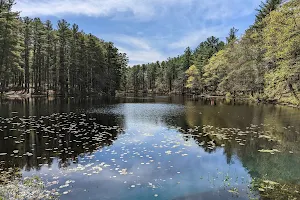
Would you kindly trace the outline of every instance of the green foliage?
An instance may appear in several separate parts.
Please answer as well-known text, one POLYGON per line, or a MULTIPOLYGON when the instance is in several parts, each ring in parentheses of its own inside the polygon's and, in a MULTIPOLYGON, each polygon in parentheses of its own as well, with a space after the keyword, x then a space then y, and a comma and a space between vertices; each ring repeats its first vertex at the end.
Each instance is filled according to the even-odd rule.
POLYGON ((190 91, 194 91, 200 88, 200 73, 198 69, 195 65, 193 65, 184 73, 186 73, 187 79, 186 87, 190 89, 192 90, 190 91))
POLYGON ((31 19, 27 17, 21 19, 18 12, 13 12, 12 8, 14 4, 14 0, 0 0, 0 91, 1 93, 11 90, 19 90, 24 89, 24 93, 39 94, 46 94, 53 93, 64 96, 73 95, 101 94, 104 93, 114 95, 115 91, 121 87, 121 77, 128 62, 126 54, 121 54, 113 44, 105 42, 95 36, 83 32, 79 32, 79 28, 75 23, 71 28, 69 23, 63 19, 58 21, 57 30, 53 30, 53 26, 49 20, 44 23, 39 18, 31 19))
POLYGON ((133 81, 126 84, 126 88, 132 88, 136 91, 147 89, 152 91, 163 92, 174 92, 178 93, 190 92, 199 94, 204 93, 213 95, 216 94, 239 96, 240 95, 261 101, 274 100, 286 103, 299 104, 300 90, 300 2, 295 0, 282 4, 282 0, 267 0, 266 3, 262 3, 257 15, 255 24, 247 30, 239 40, 236 35, 238 30, 234 28, 230 30, 226 45, 217 38, 212 36, 205 41, 200 43, 198 47, 191 53, 190 47, 186 49, 184 54, 175 58, 170 58, 166 61, 161 63, 153 63, 145 65, 147 70, 140 70, 138 65, 129 69, 127 73, 132 77, 133 81), (145 84, 145 78, 140 78, 145 76, 147 81, 145 84))
POLYGON ((12 77, 12 82, 18 84, 19 78, 18 76, 23 74, 23 71, 21 67, 22 62, 21 57, 21 53, 23 49, 22 45, 22 38, 21 31, 22 25, 18 18, 19 13, 11 11, 14 4, 14 0, 2 0, 0 7, 0 92, 3 93, 8 85, 9 83, 6 77, 12 77))
POLYGON ((263 22, 265 18, 283 2, 283 0, 268 0, 264 3, 265 2, 261 2, 261 4, 258 9, 256 9, 257 12, 254 26, 253 27, 257 29, 260 29, 264 27, 265 23, 263 22))
POLYGON ((226 50, 227 54, 225 55, 227 63, 226 69, 225 73, 220 76, 222 79, 219 85, 218 89, 222 92, 228 91, 232 93, 239 92, 249 92, 254 90, 259 87, 259 83, 257 79, 259 72, 258 66, 259 66, 254 58, 253 54, 256 54, 253 51, 252 46, 248 43, 244 37, 239 43, 228 46, 226 50))
POLYGON ((122 89, 128 92, 133 91, 136 92, 140 91, 148 91, 158 93, 180 93, 180 94, 188 92, 187 89, 192 89, 188 91, 198 92, 202 90, 202 83, 203 67, 207 64, 209 60, 215 53, 224 48, 224 42, 218 40, 219 39, 212 36, 202 43, 193 51, 188 47, 185 51, 183 55, 174 58, 170 58, 166 61, 146 64, 147 65, 143 65, 147 70, 138 70, 142 67, 138 65, 129 68, 123 76, 132 78, 127 79, 126 87, 122 89), (197 69, 199 77, 193 76, 190 77, 186 76, 186 72, 191 66, 195 66, 197 69))
POLYGON ((220 41, 219 40, 219 39, 213 36, 209 38, 204 42, 200 43, 200 45, 195 49, 194 58, 195 56, 195 61, 194 61, 197 68, 202 72, 204 66, 208 64, 209 63, 209 59, 216 53, 224 48, 224 42, 220 41))
POLYGON ((266 82, 266 87, 265 91, 268 96, 279 100, 282 98, 292 96, 299 104, 299 99, 298 92, 299 94, 300 71, 300 14, 300 5, 299 1, 292 1, 285 4, 279 9, 270 13, 270 14, 265 20, 267 25, 263 31, 264 45, 266 51, 265 56, 265 61, 272 63, 272 68, 266 72, 265 76, 266 82))
POLYGON ((230 29, 229 36, 227 37, 226 38, 228 44, 236 41, 237 40, 237 36, 236 35, 238 31, 238 29, 237 29, 233 27, 233 28, 230 29))
POLYGON ((227 73, 229 66, 228 67, 228 62, 227 60, 229 56, 227 54, 229 53, 228 49, 226 49, 220 51, 212 57, 209 61, 208 66, 207 64, 204 68, 204 75, 203 73, 205 87, 207 91, 211 92, 209 93, 215 92, 218 88, 219 85, 228 72, 227 73))
POLYGON ((232 97, 231 93, 229 92, 227 92, 225 96, 227 100, 228 99, 231 99, 232 97))
POLYGON ((187 47, 184 54, 184 57, 183 70, 188 70, 191 65, 191 61, 192 53, 190 47, 187 47))
MULTIPOLYGON (((252 98, 255 92, 259 100, 275 100, 286 103, 299 104, 300 66, 299 62, 300 48, 300 2, 295 0, 284 4, 276 10, 270 11, 261 22, 265 24, 261 31, 252 28, 248 29, 241 39, 234 43, 229 43, 224 50, 220 51, 210 59, 208 64, 204 68, 204 83, 206 88, 210 93, 217 92, 224 94, 229 93, 242 95, 251 94, 252 98)), ((266 2, 271 4, 271 1, 266 2)))

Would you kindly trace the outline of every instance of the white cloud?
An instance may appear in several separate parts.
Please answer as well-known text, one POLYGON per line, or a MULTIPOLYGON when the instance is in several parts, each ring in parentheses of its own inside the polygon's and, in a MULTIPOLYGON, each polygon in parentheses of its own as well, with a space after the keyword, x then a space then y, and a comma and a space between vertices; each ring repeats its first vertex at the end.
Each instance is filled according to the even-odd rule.
POLYGON ((166 60, 168 56, 165 55, 165 54, 158 50, 153 48, 149 49, 145 50, 147 49, 132 48, 128 48, 122 47, 117 45, 120 52, 122 52, 126 53, 129 58, 130 63, 129 64, 129 65, 142 64, 149 63, 153 62, 166 60))
POLYGON ((114 41, 131 46, 137 48, 147 50, 151 50, 150 44, 144 39, 130 36, 124 35, 115 35, 114 37, 114 41))
POLYGON ((15 9, 22 11, 21 14, 27 16, 37 16, 46 15, 57 16, 74 14, 78 15, 97 16, 110 16, 116 13, 121 12, 130 11, 137 15, 142 12, 145 13, 145 9, 149 10, 141 4, 139 5, 137 4, 133 6, 131 1, 126 0, 122 1, 116 0, 83 0, 85 1, 79 0, 18 0, 15 9))
POLYGON ((229 32, 230 27, 218 26, 214 27, 204 28, 203 29, 195 30, 191 32, 189 32, 180 39, 177 41, 169 44, 169 48, 174 49, 182 49, 188 47, 195 47, 195 45, 197 45, 201 42, 206 40, 208 37, 213 36, 221 38, 228 34, 226 33, 229 32))
POLYGON ((161 17, 166 13, 171 13, 177 11, 173 14, 181 15, 179 14, 187 14, 191 16, 196 15, 203 19, 216 19, 242 16, 254 11, 254 9, 259 4, 260 0, 215 0, 211 1, 203 0, 17 0, 16 10, 22 11, 22 16, 42 16, 46 15, 48 16, 77 15, 82 15, 99 17, 104 16, 113 16, 118 18, 116 19, 122 19, 122 17, 117 17, 118 14, 123 13, 130 13, 135 19, 144 20, 148 20, 156 17, 161 17))
POLYGON ((167 5, 187 4, 185 3, 193 0, 188 0, 181 2, 177 0, 114 0, 48 0, 17 0, 17 3, 14 9, 20 11, 22 16, 49 16, 76 15, 82 15, 98 17, 101 16, 117 16, 118 13, 129 13, 137 19, 150 19, 160 14, 164 9, 167 5))
POLYGON ((162 51, 158 49, 159 45, 155 47, 154 46, 153 44, 157 45, 157 43, 153 42, 151 38, 146 39, 146 38, 139 37, 135 37, 122 34, 115 34, 111 35, 102 35, 102 38, 103 37, 107 40, 113 41, 117 47, 122 53, 126 53, 130 60, 130 64, 131 66, 137 64, 149 63, 158 61, 162 61, 167 59, 167 55, 165 55, 162 51))

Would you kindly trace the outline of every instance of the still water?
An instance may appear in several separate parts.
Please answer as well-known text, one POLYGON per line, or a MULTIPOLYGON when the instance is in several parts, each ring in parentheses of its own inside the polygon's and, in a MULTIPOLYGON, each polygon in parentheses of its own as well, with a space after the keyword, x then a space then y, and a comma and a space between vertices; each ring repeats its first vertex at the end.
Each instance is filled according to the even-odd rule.
POLYGON ((2 101, 0 105, 0 167, 2 173, 12 168, 19 172, 23 178, 27 177, 38 176, 46 183, 48 189, 58 191, 61 199, 124 200, 142 199, 183 200, 207 200, 263 198, 263 189, 250 189, 251 183, 254 179, 268 180, 283 185, 291 185, 296 189, 300 184, 300 110, 281 106, 251 104, 240 102, 231 102, 220 100, 208 100, 194 101, 178 97, 148 97, 146 98, 122 98, 106 100, 92 99, 88 100, 68 99, 35 99, 2 101))

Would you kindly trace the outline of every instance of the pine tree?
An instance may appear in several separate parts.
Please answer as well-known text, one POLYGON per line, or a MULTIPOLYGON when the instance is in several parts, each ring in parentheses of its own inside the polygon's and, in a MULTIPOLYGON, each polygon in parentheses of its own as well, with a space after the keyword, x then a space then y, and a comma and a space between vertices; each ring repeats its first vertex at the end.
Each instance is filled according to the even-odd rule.
POLYGON ((116 90, 120 88, 121 84, 121 78, 128 63, 128 59, 126 55, 119 52, 117 48, 110 42, 107 43, 91 34, 88 35, 83 32, 79 32, 79 27, 75 24, 69 30, 69 24, 64 20, 58 21, 58 30, 54 30, 51 21, 47 20, 44 24, 38 17, 33 20, 27 17, 21 19, 18 12, 13 12, 12 8, 14 4, 14 0, 0 0, 0 89, 1 93, 17 87, 20 89, 25 89, 26 93, 31 93, 30 88, 33 87, 36 94, 48 94, 50 90, 60 95, 79 94, 83 95, 90 94, 99 94, 103 93, 114 95, 116 90))
POLYGON ((237 39, 237 35, 236 35, 238 31, 238 29, 237 29, 233 27, 233 28, 230 29, 229 35, 230 36, 226 37, 227 44, 229 44, 236 41, 237 39))
POLYGON ((201 42, 199 46, 196 49, 194 54, 195 60, 195 64, 198 69, 199 69, 201 75, 202 74, 203 68, 203 67, 208 64, 209 59, 216 53, 222 49, 223 49, 225 44, 217 38, 213 36, 208 38, 207 39, 205 42, 201 42))
POLYGON ((74 24, 73 25, 71 30, 72 36, 72 38, 70 44, 70 84, 70 90, 71 94, 75 94, 76 93, 78 88, 76 82, 77 84, 78 72, 78 63, 80 62, 78 59, 78 54, 79 36, 79 29, 78 25, 74 24))
POLYGON ((28 94, 30 91, 30 53, 31 49, 32 25, 32 21, 29 17, 25 17, 23 22, 24 24, 24 62, 25 80, 25 90, 28 94))
POLYGON ((284 0, 266 0, 266 2, 261 2, 261 3, 258 9, 256 9, 257 12, 255 22, 253 27, 257 29, 260 29, 264 27, 264 24, 262 23, 264 18, 269 15, 271 11, 275 10, 283 1, 284 0))
POLYGON ((45 69, 45 64, 46 44, 46 34, 44 25, 40 19, 36 17, 33 21, 33 62, 32 66, 33 70, 33 78, 32 76, 34 87, 34 93, 36 94, 40 94, 45 91, 44 90, 42 82, 44 80, 45 74, 44 75, 45 69))
POLYGON ((21 55, 22 50, 21 31, 22 27, 19 18, 19 13, 11 11, 14 4, 14 0, 1 0, 0 3, 0 90, 2 94, 10 85, 13 86, 17 85, 21 87, 22 81, 23 71, 21 67, 22 62, 21 55))
POLYGON ((48 95, 51 83, 52 78, 51 76, 53 69, 55 65, 53 62, 55 54, 54 47, 54 34, 53 27, 51 21, 47 20, 45 25, 46 33, 46 54, 45 73, 45 88, 47 92, 47 96, 48 95))
POLYGON ((191 65, 191 59, 192 53, 190 47, 187 47, 184 54, 184 58, 183 69, 185 72, 191 65))
POLYGON ((118 63, 118 49, 113 46, 113 43, 109 42, 106 46, 107 56, 106 60, 107 62, 107 72, 109 79, 106 81, 108 82, 106 91, 107 91, 108 94, 113 95, 115 94, 115 91, 119 84, 120 77, 121 73, 120 70, 120 66, 118 63))
POLYGON ((78 67, 76 71, 77 77, 78 75, 78 79, 77 81, 79 93, 83 95, 86 95, 87 91, 87 87, 86 83, 88 78, 87 77, 87 49, 85 39, 85 34, 82 32, 80 32, 79 35, 79 44, 78 55, 78 59, 80 62, 78 63, 78 67))
POLYGON ((70 33, 69 26, 69 25, 64 19, 58 21, 58 27, 59 47, 59 65, 58 69, 59 75, 59 82, 60 94, 64 96, 67 96, 68 94, 69 85, 68 74, 68 54, 67 56, 68 50, 68 45, 69 41, 68 41, 70 33))

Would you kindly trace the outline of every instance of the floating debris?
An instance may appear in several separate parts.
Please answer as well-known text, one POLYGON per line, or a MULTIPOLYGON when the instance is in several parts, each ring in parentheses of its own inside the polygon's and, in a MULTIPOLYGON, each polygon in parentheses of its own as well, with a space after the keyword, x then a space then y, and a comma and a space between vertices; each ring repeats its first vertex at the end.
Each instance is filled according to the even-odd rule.
POLYGON ((168 155, 171 155, 172 151, 169 150, 169 151, 164 152, 168 155))
POLYGON ((257 151, 264 153, 269 153, 274 154, 276 152, 281 152, 279 150, 275 149, 270 150, 262 149, 257 151))
POLYGON ((127 175, 128 173, 127 174, 127 169, 122 169, 120 173, 122 175, 127 175))

